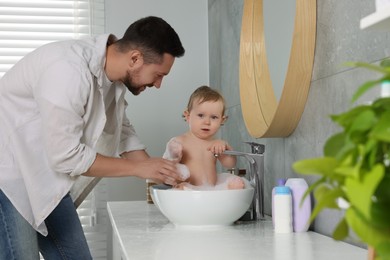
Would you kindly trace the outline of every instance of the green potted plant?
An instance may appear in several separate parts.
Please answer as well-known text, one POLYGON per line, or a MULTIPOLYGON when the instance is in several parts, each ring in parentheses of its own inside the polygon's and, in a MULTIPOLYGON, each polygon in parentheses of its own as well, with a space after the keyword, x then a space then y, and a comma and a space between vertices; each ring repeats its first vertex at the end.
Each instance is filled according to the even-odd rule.
MULTIPOLYGON (((306 196, 313 191, 316 204, 313 210, 310 221, 313 221, 320 211, 326 208, 346 210, 344 216, 333 231, 333 238, 337 240, 345 239, 349 234, 351 228, 364 243, 375 250, 375 259, 385 260, 390 259, 390 97, 381 97, 368 104, 357 105, 340 114, 331 116, 332 121, 341 126, 342 131, 331 136, 324 145, 324 153, 323 157, 300 160, 293 164, 293 169, 298 173, 302 174, 319 175, 319 179, 310 186, 306 196), (340 200, 345 202, 346 207, 341 206, 340 200)), ((382 74, 379 79, 367 82, 358 88, 352 98, 352 104, 368 90, 390 80, 390 60, 386 60, 377 65, 365 63, 348 63, 349 66, 369 68, 382 74)))

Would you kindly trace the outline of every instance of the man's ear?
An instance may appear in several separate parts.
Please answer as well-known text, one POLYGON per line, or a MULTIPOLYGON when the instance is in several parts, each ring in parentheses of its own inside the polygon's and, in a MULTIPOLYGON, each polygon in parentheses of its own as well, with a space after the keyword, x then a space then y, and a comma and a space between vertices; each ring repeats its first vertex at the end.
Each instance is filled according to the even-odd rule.
POLYGON ((137 50, 131 50, 129 53, 131 66, 133 67, 137 67, 142 65, 143 63, 143 56, 141 52, 137 50))

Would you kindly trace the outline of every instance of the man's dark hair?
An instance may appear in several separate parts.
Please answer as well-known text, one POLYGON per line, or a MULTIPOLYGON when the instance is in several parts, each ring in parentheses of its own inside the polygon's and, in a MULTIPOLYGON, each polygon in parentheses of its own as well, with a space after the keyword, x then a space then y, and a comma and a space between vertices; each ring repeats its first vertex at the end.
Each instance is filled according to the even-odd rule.
POLYGON ((130 25, 122 38, 116 42, 116 44, 121 52, 125 52, 131 49, 137 49, 141 51, 144 57, 144 61, 147 63, 155 63, 161 61, 162 56, 165 52, 175 57, 180 57, 184 55, 185 51, 179 37, 173 28, 165 21, 162 18, 150 16, 138 20, 130 25))

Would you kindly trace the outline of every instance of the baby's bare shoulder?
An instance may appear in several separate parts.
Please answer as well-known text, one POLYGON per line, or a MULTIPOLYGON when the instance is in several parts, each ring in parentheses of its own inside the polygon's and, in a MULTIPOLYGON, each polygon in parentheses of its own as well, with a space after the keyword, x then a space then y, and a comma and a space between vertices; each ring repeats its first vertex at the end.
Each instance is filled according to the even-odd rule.
POLYGON ((181 136, 177 136, 171 139, 173 139, 173 140, 180 143, 184 143, 185 141, 185 136, 183 135, 179 135, 181 136))

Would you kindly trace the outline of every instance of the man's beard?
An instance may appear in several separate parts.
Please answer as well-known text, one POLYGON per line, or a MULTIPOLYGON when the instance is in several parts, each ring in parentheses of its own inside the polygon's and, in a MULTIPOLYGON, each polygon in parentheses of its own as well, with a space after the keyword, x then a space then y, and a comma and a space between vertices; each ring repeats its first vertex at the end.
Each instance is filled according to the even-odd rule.
POLYGON ((135 86, 134 85, 131 80, 127 80, 123 82, 124 84, 130 92, 134 95, 139 95, 141 92, 141 88, 139 88, 135 86))
POLYGON ((130 74, 131 73, 127 73, 127 75, 125 79, 124 78, 123 83, 127 88, 133 95, 139 95, 142 91, 145 88, 134 83, 133 78, 130 74))

